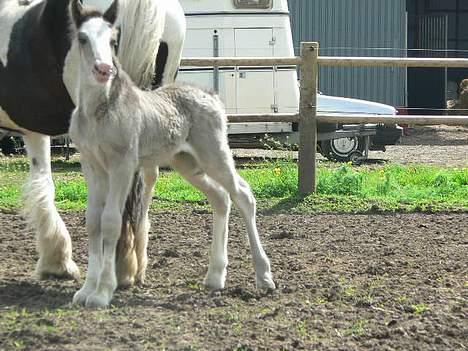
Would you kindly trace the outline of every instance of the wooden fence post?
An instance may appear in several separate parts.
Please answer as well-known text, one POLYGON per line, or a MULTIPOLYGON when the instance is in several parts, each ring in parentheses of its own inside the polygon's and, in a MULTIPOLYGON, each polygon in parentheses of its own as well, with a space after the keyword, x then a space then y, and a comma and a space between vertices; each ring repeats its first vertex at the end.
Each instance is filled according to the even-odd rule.
POLYGON ((302 63, 300 71, 300 81, 299 132, 299 149, 298 182, 299 194, 304 195, 316 192, 316 160, 317 138, 317 102, 318 80, 318 62, 319 44, 315 42, 310 43, 301 43, 301 53, 302 63))

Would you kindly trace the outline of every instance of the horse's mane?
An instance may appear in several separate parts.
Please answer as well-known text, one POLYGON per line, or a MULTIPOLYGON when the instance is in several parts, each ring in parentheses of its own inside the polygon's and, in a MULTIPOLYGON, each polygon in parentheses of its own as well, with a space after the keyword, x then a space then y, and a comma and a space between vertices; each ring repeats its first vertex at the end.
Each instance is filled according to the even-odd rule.
POLYGON ((165 11, 164 0, 120 0, 119 4, 120 8, 116 26, 120 27, 120 40, 118 54, 118 58, 124 69, 134 82, 141 88, 150 88, 154 75, 157 55, 161 38, 163 34, 165 23, 165 11))

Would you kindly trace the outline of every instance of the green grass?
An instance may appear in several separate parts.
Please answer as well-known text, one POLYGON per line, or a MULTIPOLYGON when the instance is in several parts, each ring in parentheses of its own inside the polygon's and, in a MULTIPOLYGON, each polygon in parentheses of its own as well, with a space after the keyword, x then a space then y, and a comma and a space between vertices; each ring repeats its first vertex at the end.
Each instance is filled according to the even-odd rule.
MULTIPOLYGON (((382 166, 368 166, 354 167, 348 164, 323 163, 318 170, 317 194, 303 198, 297 194, 297 164, 292 161, 277 161, 245 166, 239 171, 253 189, 261 210, 274 212, 283 211, 302 213, 309 212, 351 212, 468 210, 468 168, 439 167, 435 166, 386 164, 382 166)), ((63 210, 73 210, 84 209, 86 205, 86 186, 81 173, 79 163, 73 162, 53 161, 57 206, 63 210)), ((174 208, 187 203, 206 206, 205 197, 174 172, 163 171, 158 181, 153 208, 174 208)), ((21 187, 27 177, 28 165, 26 158, 3 158, 0 162, 0 209, 15 209, 21 206, 21 187)))

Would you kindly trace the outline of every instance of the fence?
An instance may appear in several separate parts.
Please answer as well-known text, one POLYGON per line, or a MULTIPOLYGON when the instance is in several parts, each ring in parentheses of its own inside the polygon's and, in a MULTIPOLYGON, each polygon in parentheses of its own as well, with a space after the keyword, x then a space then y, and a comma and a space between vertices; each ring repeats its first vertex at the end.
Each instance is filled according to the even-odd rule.
POLYGON ((226 57, 204 58, 186 58, 182 60, 182 66, 215 66, 269 66, 292 65, 300 66, 301 75, 299 113, 295 114, 254 114, 232 115, 228 116, 230 122, 299 122, 299 138, 298 181, 299 192, 304 195, 316 192, 316 156, 317 134, 317 122, 340 123, 401 123, 419 125, 435 125, 439 124, 454 125, 468 125, 468 116, 438 116, 412 115, 408 116, 390 115, 371 115, 353 114, 341 115, 317 114, 318 72, 319 65, 328 66, 342 66, 361 67, 365 66, 382 67, 433 67, 468 68, 468 59, 444 58, 401 58, 369 57, 319 57, 319 44, 315 42, 301 43, 301 57, 270 57, 260 58, 244 57, 230 58, 226 57))

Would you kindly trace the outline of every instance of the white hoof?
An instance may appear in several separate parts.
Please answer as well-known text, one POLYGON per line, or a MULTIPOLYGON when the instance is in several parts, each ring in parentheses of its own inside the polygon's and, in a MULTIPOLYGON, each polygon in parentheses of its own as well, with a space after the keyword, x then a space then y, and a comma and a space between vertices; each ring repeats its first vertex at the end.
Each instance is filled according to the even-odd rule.
POLYGON ((69 260, 69 261, 63 264, 49 264, 42 262, 44 261, 40 259, 36 267, 36 276, 41 280, 55 279, 76 280, 80 280, 80 272, 78 267, 73 260, 69 260))
POLYGON ((207 289, 212 290, 220 290, 224 289, 225 285, 225 281, 226 273, 224 272, 221 274, 215 274, 208 272, 203 282, 203 284, 207 289))
POLYGON ((86 299, 86 307, 91 308, 101 308, 109 306, 112 296, 108 296, 107 294, 101 294, 94 292, 86 299))
POLYGON ((265 273, 262 277, 257 276, 256 281, 256 285, 257 289, 261 290, 276 289, 276 286, 273 280, 272 275, 271 273, 265 273))
POLYGON ((75 294, 73 298, 73 304, 78 305, 85 305, 88 297, 93 293, 93 290, 92 290, 88 288, 84 287, 75 293, 75 294))

